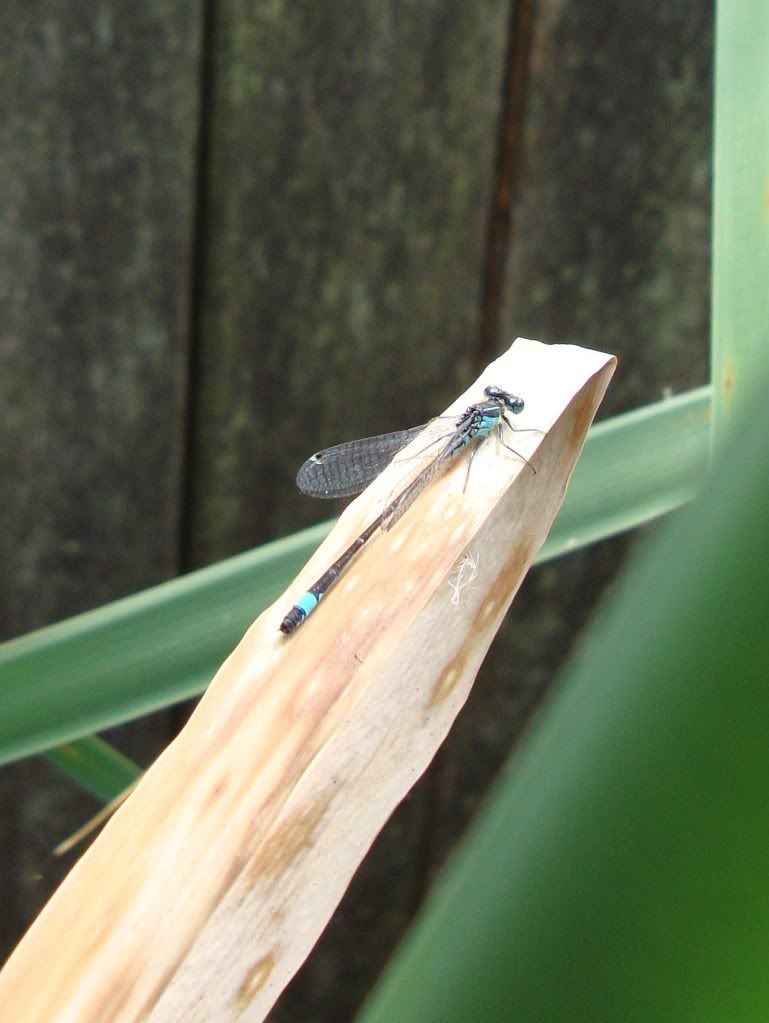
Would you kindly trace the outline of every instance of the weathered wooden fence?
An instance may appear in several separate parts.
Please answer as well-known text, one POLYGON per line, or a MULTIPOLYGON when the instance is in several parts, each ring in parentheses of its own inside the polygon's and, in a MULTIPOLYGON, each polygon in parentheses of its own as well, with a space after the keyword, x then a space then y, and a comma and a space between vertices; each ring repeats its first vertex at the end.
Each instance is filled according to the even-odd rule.
MULTIPOLYGON (((346 5, 212 2, 92 3, 40 0, 5 11, 0 39, 0 537, 2 638, 11 637, 291 531, 323 514, 293 492, 293 470, 309 450, 337 440, 419 422, 444 404, 501 343, 518 333, 546 340, 575 340, 621 355, 604 415, 706 381, 712 16, 709 5, 530 2, 432 0, 346 5)), ((534 572, 439 760, 383 833, 314 954, 273 1014, 273 1019, 347 1020, 375 977, 621 558, 626 541, 617 540, 534 572)), ((4 878, 0 941, 6 954, 69 865, 52 859, 51 848, 90 813, 93 805, 39 761, 24 761, 0 773, 0 860, 4 878)), ((173 732, 172 713, 119 730, 114 738, 127 753, 147 763, 173 732)))

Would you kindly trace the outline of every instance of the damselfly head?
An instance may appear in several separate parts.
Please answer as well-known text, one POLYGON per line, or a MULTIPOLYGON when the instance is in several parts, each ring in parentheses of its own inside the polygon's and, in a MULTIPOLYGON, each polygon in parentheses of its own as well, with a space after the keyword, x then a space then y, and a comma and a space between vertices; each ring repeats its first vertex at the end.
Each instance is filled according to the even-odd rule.
POLYGON ((504 390, 492 385, 485 387, 484 393, 486 397, 502 401, 505 405, 512 413, 517 414, 521 412, 524 408, 524 403, 523 399, 504 390))

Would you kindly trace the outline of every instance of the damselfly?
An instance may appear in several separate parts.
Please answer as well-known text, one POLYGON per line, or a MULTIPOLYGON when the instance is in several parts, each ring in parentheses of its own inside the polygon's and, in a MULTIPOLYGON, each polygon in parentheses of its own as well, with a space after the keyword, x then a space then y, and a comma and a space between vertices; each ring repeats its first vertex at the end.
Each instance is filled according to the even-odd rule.
MULTIPOLYGON (((384 509, 309 589, 301 595, 282 621, 279 629, 286 635, 291 634, 315 608, 352 560, 378 529, 390 530, 435 477, 444 465, 472 441, 483 441, 496 427, 502 445, 513 451, 501 436, 503 423, 514 429, 506 413, 518 414, 525 408, 523 399, 494 386, 487 386, 484 391, 485 400, 469 406, 464 413, 454 419, 452 429, 429 444, 440 444, 438 451, 417 475, 384 509)), ((409 430, 351 441, 318 452, 303 464, 297 475, 297 484, 304 493, 321 498, 334 498, 356 495, 372 482, 403 448, 429 428, 420 426, 409 430)))

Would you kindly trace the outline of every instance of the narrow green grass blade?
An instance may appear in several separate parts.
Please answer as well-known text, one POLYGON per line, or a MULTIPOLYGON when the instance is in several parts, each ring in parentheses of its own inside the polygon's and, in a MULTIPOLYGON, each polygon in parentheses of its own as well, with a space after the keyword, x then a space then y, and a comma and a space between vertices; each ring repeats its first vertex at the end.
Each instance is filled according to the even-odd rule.
POLYGON ((731 0, 717 4, 716 31, 716 116, 714 146, 713 267, 712 310, 712 377, 714 393, 714 426, 720 436, 732 416, 735 403, 744 400, 745 392, 756 376, 764 374, 769 354, 769 165, 769 6, 765 0, 731 0))
POLYGON ((109 802, 129 786, 142 772, 141 768, 107 743, 98 737, 89 737, 50 750, 44 755, 48 761, 82 788, 104 802, 109 802))
POLYGON ((327 522, 256 550, 0 645, 0 764, 68 742, 200 693, 262 607, 278 595, 330 527, 327 522))
MULTIPOLYGON (((0 763, 79 738, 201 692, 258 612, 279 594, 331 527, 327 522, 253 551, 0 646, 0 763)), ((703 471, 707 454, 708 392, 702 389, 598 425, 592 430, 563 507, 541 558, 553 557, 646 521, 690 498, 703 471)))
POLYGON ((696 504, 677 514, 645 550, 580 650, 555 703, 533 729, 526 749, 506 772, 476 826, 381 986, 359 1018, 361 1023, 465 1023, 469 1020, 522 1021, 526 1023, 683 1020, 705 1023, 769 1020, 769 915, 765 910, 769 889, 769 755, 769 630, 766 623, 769 587, 769 417, 764 393, 696 504))
POLYGON ((590 431, 583 453, 574 473, 563 505, 537 560, 542 562, 644 524, 680 506, 694 496, 703 479, 707 466, 710 431, 710 387, 703 387, 596 424, 590 431))

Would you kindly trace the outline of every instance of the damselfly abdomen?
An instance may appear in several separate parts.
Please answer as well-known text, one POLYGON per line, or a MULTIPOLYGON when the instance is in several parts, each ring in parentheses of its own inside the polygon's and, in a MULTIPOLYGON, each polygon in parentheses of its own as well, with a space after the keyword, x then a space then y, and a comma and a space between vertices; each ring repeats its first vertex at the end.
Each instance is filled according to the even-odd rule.
MULTIPOLYGON (((524 408, 523 399, 494 386, 487 386, 484 391, 485 400, 470 406, 453 421, 447 432, 430 443, 438 445, 437 451, 412 481, 389 502, 382 512, 353 542, 310 588, 300 596, 282 621, 279 629, 286 635, 291 634, 315 608, 356 555, 378 529, 391 529, 444 466, 473 441, 482 441, 496 428, 501 436, 503 422, 513 429, 507 413, 519 414, 524 408)), ((408 430, 351 441, 318 452, 304 463, 297 476, 297 484, 302 491, 312 496, 327 498, 351 496, 361 492, 392 461, 396 454, 429 427, 421 426, 408 430)))

